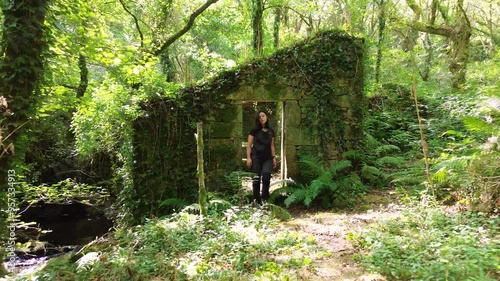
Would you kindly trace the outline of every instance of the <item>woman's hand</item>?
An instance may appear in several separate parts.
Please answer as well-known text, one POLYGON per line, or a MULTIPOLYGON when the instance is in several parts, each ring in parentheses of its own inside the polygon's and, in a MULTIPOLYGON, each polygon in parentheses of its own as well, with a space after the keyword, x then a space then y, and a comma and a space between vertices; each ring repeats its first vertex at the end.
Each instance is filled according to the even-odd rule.
POLYGON ((247 161, 247 167, 250 168, 252 167, 252 162, 251 158, 248 158, 247 161))
POLYGON ((275 169, 277 166, 277 162, 275 156, 273 159, 273 168, 275 169))

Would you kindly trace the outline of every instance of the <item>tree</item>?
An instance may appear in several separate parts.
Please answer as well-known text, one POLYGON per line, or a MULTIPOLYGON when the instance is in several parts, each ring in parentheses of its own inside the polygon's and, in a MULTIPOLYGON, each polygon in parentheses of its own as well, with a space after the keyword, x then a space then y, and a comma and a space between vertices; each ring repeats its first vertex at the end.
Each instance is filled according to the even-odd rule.
POLYGON ((385 4, 384 0, 380 0, 379 2, 375 1, 378 6, 379 9, 378 14, 378 32, 377 53, 376 62, 375 77, 375 81, 378 83, 380 79, 380 68, 382 57, 382 46, 384 34, 385 24, 385 4))
POLYGON ((161 46, 158 50, 154 52, 155 55, 159 55, 167 50, 170 45, 171 45, 182 36, 191 29, 197 17, 204 12, 207 8, 213 4, 214 4, 220 0, 207 0, 204 4, 194 11, 190 16, 188 21, 184 27, 171 36, 164 42, 163 42, 161 46))
POLYGON ((252 0, 252 4, 253 12, 252 17, 253 39, 253 48, 255 56, 261 56, 263 52, 263 23, 262 25, 263 19, 264 5, 262 0, 252 0))
MULTIPOLYGON (((42 52, 45 46, 44 35, 44 22, 49 2, 42 0, 12 0, 3 8, 4 20, 0 57, 4 57, 0 64, 0 91, 4 105, 1 119, 0 144, 2 148, 0 160, 0 185, 2 189, 2 209, 8 209, 3 206, 6 202, 4 197, 6 193, 9 167, 14 158, 15 144, 25 123, 29 121, 36 98, 34 92, 43 68, 42 52), (4 150, 4 146, 9 148, 4 150)), ((1 226, 1 232, 5 231, 5 215, 2 211, 1 226)), ((0 275, 5 275, 6 271, 2 268, 0 275)), ((3 261, 5 250, 0 255, 3 261)))
MULTIPOLYGON (((449 54, 449 70, 452 75, 452 85, 453 89, 457 90, 462 88, 466 80, 467 65, 469 57, 469 44, 472 33, 472 28, 466 12, 463 7, 463 0, 457 0, 454 8, 453 17, 449 18, 441 7, 439 0, 433 0, 431 14, 428 24, 415 19, 407 25, 419 31, 443 36, 449 39, 451 43, 449 54), (445 23, 439 25, 435 25, 436 16, 439 11, 445 23)), ((408 6, 412 9, 415 14, 419 15, 422 10, 413 0, 406 0, 408 6)))

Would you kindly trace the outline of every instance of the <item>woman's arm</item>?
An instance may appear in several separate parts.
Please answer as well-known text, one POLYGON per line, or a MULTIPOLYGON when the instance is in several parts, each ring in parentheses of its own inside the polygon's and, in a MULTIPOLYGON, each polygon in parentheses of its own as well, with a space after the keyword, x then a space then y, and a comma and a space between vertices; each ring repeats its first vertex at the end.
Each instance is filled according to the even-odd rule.
POLYGON ((251 153, 251 149, 253 144, 254 136, 250 135, 248 135, 247 145, 246 150, 247 162, 247 166, 250 168, 252 165, 251 153))
POLYGON ((271 152, 273 159, 273 168, 276 168, 277 164, 276 157, 275 140, 274 136, 272 139, 271 146, 271 152))

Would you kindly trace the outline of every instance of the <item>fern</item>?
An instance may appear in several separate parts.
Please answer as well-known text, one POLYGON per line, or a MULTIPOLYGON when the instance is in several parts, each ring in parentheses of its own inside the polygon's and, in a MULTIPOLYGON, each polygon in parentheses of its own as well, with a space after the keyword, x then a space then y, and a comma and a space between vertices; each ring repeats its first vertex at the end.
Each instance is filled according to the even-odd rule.
POLYGON ((374 138, 371 134, 365 131, 364 136, 364 142, 367 147, 377 147, 382 145, 382 143, 374 138))
POLYGON ((361 175, 365 178, 371 181, 374 181, 378 179, 383 179, 385 175, 382 171, 377 168, 378 167, 371 166, 364 164, 362 167, 361 171, 361 175))
POLYGON ((385 156, 376 160, 376 164, 383 166, 387 165, 388 166, 397 166, 401 165, 406 162, 405 161, 404 159, 400 157, 390 156, 385 156))
POLYGON ((189 202, 184 199, 174 198, 170 198, 163 200, 159 205, 159 207, 168 207, 173 210, 178 210, 182 209, 188 205, 189 205, 189 202))
POLYGON ((351 161, 347 160, 341 160, 337 162, 328 169, 328 173, 332 175, 332 176, 337 173, 347 168, 352 167, 351 161))
POLYGON ((264 207, 269 208, 272 215, 280 220, 285 221, 287 221, 291 219, 291 214, 284 209, 276 205, 267 203, 264 207))
POLYGON ((355 150, 347 150, 349 151, 345 151, 342 155, 343 158, 354 160, 361 160, 363 158, 362 155, 359 151, 355 150))
POLYGON ((460 156, 462 157, 457 157, 450 159, 445 160, 440 162, 435 165, 435 168, 439 170, 443 169, 450 170, 462 170, 466 168, 475 157, 473 156, 460 156))
POLYGON ((194 203, 192 204, 187 206, 182 209, 182 212, 186 212, 187 213, 191 212, 195 213, 199 213, 201 208, 200 209, 200 204, 196 203, 194 203))
POLYGON ((324 167, 322 162, 317 158, 311 156, 307 158, 307 165, 312 168, 313 168, 315 173, 322 172, 307 185, 301 185, 292 192, 285 201, 285 206, 302 202, 305 206, 309 207, 316 198, 321 197, 323 203, 323 207, 329 207, 342 205, 342 202, 335 198, 344 198, 352 196, 357 197, 363 188, 358 188, 364 186, 359 178, 356 174, 352 173, 345 175, 339 173, 353 166, 349 160, 341 160, 334 163, 326 169, 324 167))
POLYGON ((307 186, 301 185, 297 186, 299 187, 293 189, 291 193, 284 202, 287 207, 293 204, 295 204, 299 202, 304 201, 307 196, 307 186))
POLYGON ((384 156, 390 153, 400 152, 401 150, 398 146, 387 144, 388 145, 384 145, 378 146, 375 150, 375 154, 378 156, 384 156))
POLYGON ((299 164, 300 164, 303 176, 308 177, 314 178, 320 175, 325 172, 325 168, 323 167, 323 163, 321 159, 319 157, 315 156, 306 155, 301 157, 299 160, 299 164))
POLYGON ((466 116, 462 118, 462 119, 464 123, 468 130, 473 131, 494 135, 498 135, 500 134, 500 130, 497 125, 495 127, 492 123, 488 123, 486 120, 476 117, 470 116, 466 116))

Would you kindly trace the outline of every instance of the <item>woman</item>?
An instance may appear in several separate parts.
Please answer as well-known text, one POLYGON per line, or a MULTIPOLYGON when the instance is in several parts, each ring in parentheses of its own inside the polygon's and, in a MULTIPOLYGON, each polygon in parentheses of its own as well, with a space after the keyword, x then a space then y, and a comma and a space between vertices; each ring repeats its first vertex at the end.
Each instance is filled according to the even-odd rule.
POLYGON ((255 119, 254 126, 248 136, 248 143, 246 151, 247 157, 247 165, 255 174, 252 181, 253 185, 253 194, 254 202, 262 205, 262 200, 267 200, 269 197, 269 191, 271 174, 276 166, 275 135, 273 130, 268 126, 268 114, 264 111, 259 111, 255 119), (262 197, 260 191, 261 179, 262 181, 262 197))

